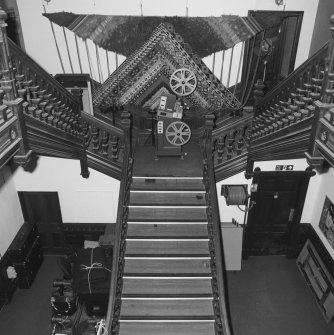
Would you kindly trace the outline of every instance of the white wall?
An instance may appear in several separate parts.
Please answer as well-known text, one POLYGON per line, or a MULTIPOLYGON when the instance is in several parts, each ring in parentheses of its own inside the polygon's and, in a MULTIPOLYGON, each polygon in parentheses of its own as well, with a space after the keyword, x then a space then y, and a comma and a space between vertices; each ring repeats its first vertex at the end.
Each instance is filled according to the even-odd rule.
POLYGON ((11 172, 9 167, 6 166, 0 169, 0 214, 1 212, 0 221, 0 254, 3 255, 9 246, 11 242, 15 236, 17 232, 23 223, 23 217, 20 204, 11 172))
POLYGON ((80 161, 47 157, 40 157, 38 161, 38 165, 36 169, 33 173, 25 172, 21 167, 15 172, 14 179, 17 191, 54 191, 58 192, 62 215, 63 223, 77 222, 82 223, 111 223, 115 222, 117 213, 119 186, 119 181, 107 176, 90 168, 90 177, 87 179, 82 178, 80 174, 80 161))
MULTIPOLYGON (((107 0, 51 0, 48 4, 41 0, 17 0, 27 53, 33 57, 39 64, 52 74, 62 73, 49 21, 42 16, 44 3, 46 11, 50 13, 62 11, 72 12, 76 14, 98 14, 121 15, 140 15, 140 0, 132 0, 115 1, 107 0)), ((277 7, 273 0, 244 0, 232 1, 210 0, 188 0, 188 16, 218 16, 224 14, 233 14, 247 17, 248 10, 282 10, 282 7, 277 7)), ((286 5, 286 10, 294 10, 305 11, 296 61, 296 67, 307 59, 319 0, 289 0, 286 5)), ((186 1, 174 0, 165 1, 147 0, 142 0, 144 15, 173 16, 186 16, 186 1)), ((62 28, 54 25, 56 37, 59 45, 66 72, 70 74, 70 68, 62 28)), ((74 67, 74 72, 79 72, 79 68, 73 33, 66 29, 66 34, 71 51, 71 56, 74 67)), ((79 38, 79 47, 84 73, 90 73, 84 45, 79 38)), ((239 59, 238 53, 241 49, 241 45, 237 45, 235 52, 235 58, 230 85, 234 85, 236 76, 239 59)), ((99 53, 105 81, 107 74, 105 50, 100 49, 99 53)), ((98 79, 95 57, 95 49, 92 42, 88 41, 90 54, 93 59, 95 79, 98 79)), ((219 78, 220 76, 222 53, 217 53, 216 58, 215 74, 219 78)), ((115 55, 109 51, 108 55, 111 71, 115 71, 115 55)), ((204 59, 207 65, 212 70, 212 56, 204 59)), ((228 71, 224 71, 223 82, 226 83, 228 71)), ((225 56, 225 67, 229 59, 228 52, 225 56)), ((119 63, 125 58, 120 57, 119 63)))
POLYGON ((320 175, 316 178, 312 182, 317 184, 317 187, 314 188, 315 191, 313 195, 315 200, 314 203, 310 221, 312 225, 327 249, 334 259, 334 251, 326 239, 322 232, 318 227, 324 203, 326 196, 334 203, 334 168, 330 168, 328 172, 320 175))

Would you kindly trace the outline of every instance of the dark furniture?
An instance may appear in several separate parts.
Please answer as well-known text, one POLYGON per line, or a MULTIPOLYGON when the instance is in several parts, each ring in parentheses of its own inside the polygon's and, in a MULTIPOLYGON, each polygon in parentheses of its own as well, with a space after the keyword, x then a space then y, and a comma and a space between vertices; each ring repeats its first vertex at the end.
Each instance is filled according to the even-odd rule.
POLYGON ((319 307, 327 322, 328 322, 333 318, 334 314, 334 279, 330 272, 328 271, 317 250, 310 240, 307 240, 297 260, 297 264, 303 275, 308 285, 312 291, 315 297, 319 307))
POLYGON ((18 287, 25 289, 30 287, 38 271, 43 260, 43 254, 40 239, 37 230, 36 226, 30 223, 25 222, 20 229, 16 235, 13 241, 9 247, 7 251, 8 257, 8 264, 13 265, 17 273, 17 279, 18 287))

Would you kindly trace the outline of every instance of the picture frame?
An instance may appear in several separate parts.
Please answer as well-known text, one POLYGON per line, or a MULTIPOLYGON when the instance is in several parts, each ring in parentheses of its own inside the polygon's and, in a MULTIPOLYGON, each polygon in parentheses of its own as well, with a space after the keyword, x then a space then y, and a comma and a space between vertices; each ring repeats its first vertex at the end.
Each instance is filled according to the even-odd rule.
POLYGON ((323 209, 321 215, 319 225, 320 230, 321 230, 329 243, 334 250, 334 205, 332 201, 326 196, 324 203, 323 209))

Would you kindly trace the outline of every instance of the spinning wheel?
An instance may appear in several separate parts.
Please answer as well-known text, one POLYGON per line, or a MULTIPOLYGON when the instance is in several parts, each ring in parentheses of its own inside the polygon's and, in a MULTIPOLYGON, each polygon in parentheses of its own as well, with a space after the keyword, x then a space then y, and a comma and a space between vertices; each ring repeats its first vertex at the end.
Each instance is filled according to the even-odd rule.
POLYGON ((185 123, 181 121, 176 121, 169 124, 169 125, 166 130, 165 134, 167 141, 171 144, 175 146, 181 146, 185 144, 190 140, 191 136, 191 131, 189 126, 185 123))
POLYGON ((190 70, 186 68, 180 68, 173 72, 173 73, 170 78, 170 86, 173 92, 178 95, 181 96, 186 96, 192 94, 196 88, 197 84, 197 80, 195 74, 190 70))

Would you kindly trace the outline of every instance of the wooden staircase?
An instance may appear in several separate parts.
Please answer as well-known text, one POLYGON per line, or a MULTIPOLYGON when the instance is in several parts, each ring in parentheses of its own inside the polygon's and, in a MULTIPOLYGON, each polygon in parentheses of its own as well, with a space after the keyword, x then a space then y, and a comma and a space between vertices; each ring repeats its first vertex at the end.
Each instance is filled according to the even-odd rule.
POLYGON ((138 177, 134 176, 130 192, 130 200, 125 257, 125 262, 120 320, 120 335, 144 334, 148 335, 197 334, 206 335, 215 334, 215 326, 211 280, 210 257, 208 242, 207 219, 205 193, 202 177, 138 177))

